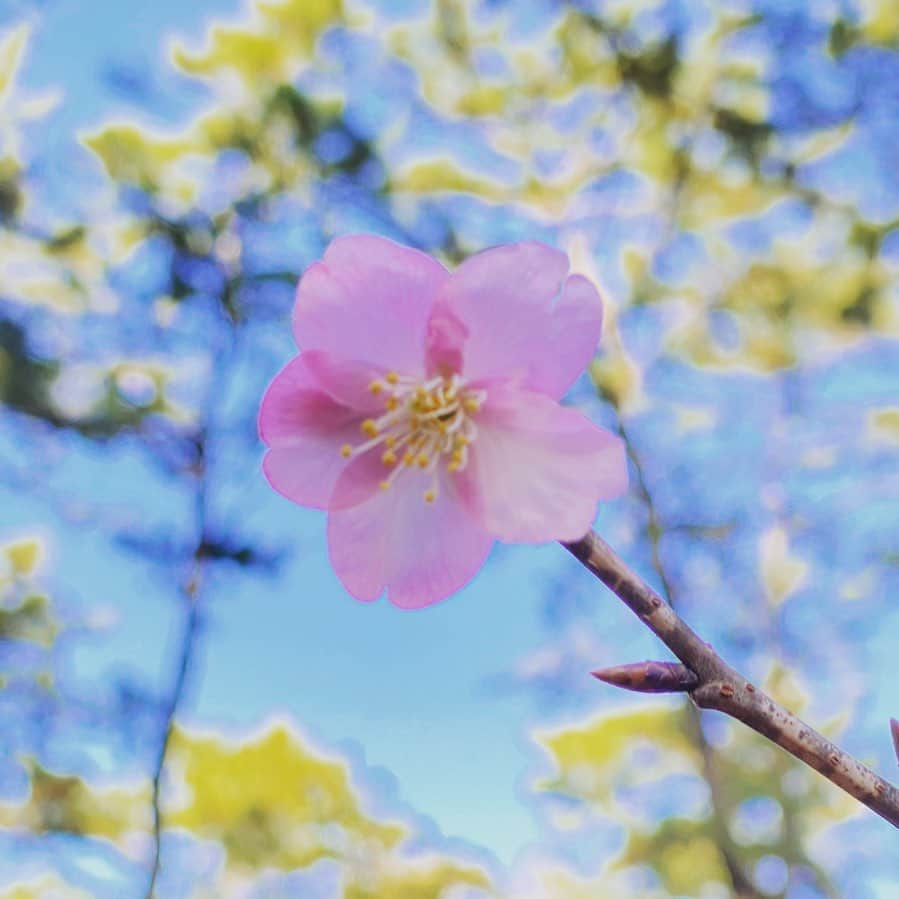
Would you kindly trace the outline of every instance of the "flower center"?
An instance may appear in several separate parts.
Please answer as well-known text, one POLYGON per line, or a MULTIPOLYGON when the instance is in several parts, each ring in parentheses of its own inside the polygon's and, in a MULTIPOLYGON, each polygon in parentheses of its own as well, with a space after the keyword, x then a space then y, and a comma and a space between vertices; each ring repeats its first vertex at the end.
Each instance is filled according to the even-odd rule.
POLYGON ((402 471, 416 467, 432 474, 432 485, 424 494, 425 502, 434 503, 439 491, 439 465, 445 461, 447 471, 456 472, 465 469, 468 459, 468 446, 476 439, 477 431, 473 418, 486 399, 486 391, 467 388, 459 375, 437 376, 423 383, 389 371, 383 378, 372 381, 369 387, 370 393, 384 396, 385 412, 378 418, 368 418, 361 423, 361 431, 369 439, 357 446, 346 444, 339 449, 343 458, 351 458, 377 447, 383 447, 381 461, 389 473, 380 483, 381 489, 388 490, 402 471))

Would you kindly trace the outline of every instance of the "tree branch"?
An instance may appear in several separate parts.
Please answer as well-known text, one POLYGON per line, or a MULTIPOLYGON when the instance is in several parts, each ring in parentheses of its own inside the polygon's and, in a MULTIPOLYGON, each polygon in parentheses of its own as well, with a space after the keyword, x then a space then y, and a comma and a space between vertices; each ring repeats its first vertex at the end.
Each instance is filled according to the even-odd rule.
POLYGON ((742 722, 811 767, 899 829, 899 790, 782 707, 732 668, 680 618, 676 612, 620 559, 611 547, 592 530, 578 542, 562 544, 589 570, 617 595, 698 679, 698 685, 688 693, 698 708, 718 710, 742 722))
POLYGON ((170 696, 166 702, 163 733, 157 753, 152 776, 153 854, 149 880, 146 892, 146 899, 154 899, 157 880, 161 870, 162 833, 163 826, 161 801, 162 780, 169 747, 174 730, 176 714, 183 699, 200 624, 199 596, 196 588, 190 583, 184 591, 188 608, 183 635, 180 643, 178 664, 170 696))

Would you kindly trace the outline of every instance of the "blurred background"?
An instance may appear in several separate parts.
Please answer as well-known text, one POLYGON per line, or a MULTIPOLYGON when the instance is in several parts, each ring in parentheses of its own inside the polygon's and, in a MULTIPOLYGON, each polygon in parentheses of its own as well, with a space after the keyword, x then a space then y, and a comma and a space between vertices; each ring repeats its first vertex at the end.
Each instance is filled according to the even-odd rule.
POLYGON ((375 231, 438 255, 448 266, 489 245, 528 237, 560 246, 603 290, 608 310, 600 355, 567 400, 628 441, 633 482, 627 498, 601 508, 596 527, 724 656, 888 778, 896 774, 887 718, 899 715, 899 166, 899 7, 894 0, 325 0, 134 0, 0 0, 0 897, 403 899, 820 899, 898 899, 899 857, 894 829, 768 744, 718 715, 700 716, 682 698, 627 696, 589 678, 590 668, 667 655, 628 611, 557 545, 499 547, 467 590, 424 613, 354 602, 328 569, 322 514, 291 506, 263 482, 254 417, 265 385, 294 352, 288 324, 296 279, 335 234, 375 231))

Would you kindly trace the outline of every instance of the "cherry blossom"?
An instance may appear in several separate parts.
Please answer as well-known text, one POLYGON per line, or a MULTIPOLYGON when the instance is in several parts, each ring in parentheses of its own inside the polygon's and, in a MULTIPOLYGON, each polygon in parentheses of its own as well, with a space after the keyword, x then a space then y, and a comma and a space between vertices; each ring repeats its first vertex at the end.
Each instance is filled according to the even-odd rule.
POLYGON ((469 258, 451 273, 429 255, 380 237, 359 235, 337 238, 302 277, 297 292, 292 328, 300 351, 273 380, 262 401, 258 428, 267 448, 262 469, 273 488, 296 504, 327 510, 329 557, 338 576, 352 596, 370 602, 386 591, 390 601, 401 608, 419 608, 445 598, 465 585, 482 566, 495 540, 531 543, 578 540, 591 527, 599 502, 619 496, 627 487, 626 453, 620 439, 558 401, 590 361, 602 331, 602 301, 589 279, 570 272, 565 253, 533 241, 491 248, 469 258))

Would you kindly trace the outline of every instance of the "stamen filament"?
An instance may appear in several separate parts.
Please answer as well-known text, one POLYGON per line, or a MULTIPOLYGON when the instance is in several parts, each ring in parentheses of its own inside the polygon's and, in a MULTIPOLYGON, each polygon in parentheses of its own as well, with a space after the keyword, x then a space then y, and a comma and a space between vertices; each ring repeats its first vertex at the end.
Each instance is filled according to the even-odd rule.
POLYGON ((389 489, 402 471, 416 468, 431 475, 431 484, 424 493, 426 503, 435 503, 440 494, 440 466, 445 464, 445 470, 451 473, 465 470, 469 457, 468 448, 477 438, 477 428, 472 418, 487 399, 487 391, 466 389, 463 381, 456 373, 449 377, 435 376, 424 382, 390 371, 369 383, 368 388, 373 395, 383 396, 385 411, 379 418, 366 418, 360 425, 360 430, 368 439, 357 445, 345 444, 340 447, 341 456, 346 460, 383 446, 379 461, 390 470, 378 486, 383 490, 389 489))

